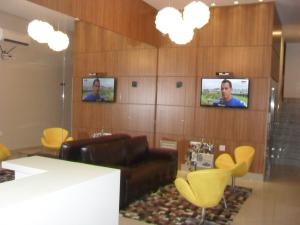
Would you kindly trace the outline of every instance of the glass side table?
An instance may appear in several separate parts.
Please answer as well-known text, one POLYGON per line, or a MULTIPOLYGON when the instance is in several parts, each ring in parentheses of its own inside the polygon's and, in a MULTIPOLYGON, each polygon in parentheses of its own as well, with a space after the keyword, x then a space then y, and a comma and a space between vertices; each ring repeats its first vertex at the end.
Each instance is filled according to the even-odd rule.
POLYGON ((214 166, 214 153, 213 155, 214 145, 212 144, 202 142, 192 141, 190 141, 188 149, 186 155, 186 165, 187 167, 190 171, 194 171, 200 169, 213 168, 214 166))

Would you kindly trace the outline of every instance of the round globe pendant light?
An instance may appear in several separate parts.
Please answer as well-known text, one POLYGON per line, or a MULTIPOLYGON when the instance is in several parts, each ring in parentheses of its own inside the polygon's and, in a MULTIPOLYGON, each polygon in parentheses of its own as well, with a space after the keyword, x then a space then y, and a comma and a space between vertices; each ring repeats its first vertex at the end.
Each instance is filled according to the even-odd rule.
POLYGON ((208 23, 210 17, 210 13, 209 8, 207 5, 200 1, 196 2, 197 1, 194 1, 184 7, 183 16, 184 21, 193 29, 196 28, 200 29, 201 28, 208 23))
POLYGON ((47 43, 49 39, 49 38, 54 31, 53 26, 52 27, 49 23, 38 20, 34 20, 29 23, 27 31, 30 37, 31 37, 35 40, 40 43, 47 43))
POLYGON ((181 13, 176 9, 172 7, 166 7, 161 10, 158 13, 155 21, 156 27, 161 33, 166 34, 170 33, 172 30, 176 29, 177 26, 182 17, 181 13))
POLYGON ((193 38, 194 34, 194 30, 189 27, 186 22, 181 19, 181 22, 177 24, 176 29, 169 33, 170 40, 177 44, 182 45, 189 43, 193 38))
POLYGON ((184 7, 183 15, 176 9, 172 7, 166 7, 159 11, 156 17, 155 23, 157 28, 161 33, 165 34, 169 34, 170 39, 177 44, 185 44, 189 42, 193 39, 194 31, 195 27, 199 29, 209 22, 210 14, 209 7, 201 1, 194 1, 184 7))
POLYGON ((60 31, 54 31, 50 37, 48 44, 49 48, 50 48, 55 51, 60 51, 64 50, 68 47, 69 43, 69 39, 67 35, 60 31))

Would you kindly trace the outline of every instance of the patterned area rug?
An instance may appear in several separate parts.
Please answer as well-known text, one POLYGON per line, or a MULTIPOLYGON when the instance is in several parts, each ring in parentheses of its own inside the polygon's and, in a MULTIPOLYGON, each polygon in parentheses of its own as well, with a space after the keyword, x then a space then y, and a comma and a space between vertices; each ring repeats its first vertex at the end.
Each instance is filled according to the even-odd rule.
MULTIPOLYGON (((160 188, 157 192, 145 196, 141 199, 134 202, 128 206, 125 210, 121 210, 120 212, 122 216, 158 225, 184 225, 186 224, 193 225, 197 223, 186 223, 187 219, 193 218, 197 220, 199 224, 201 213, 201 209, 189 203, 177 192, 176 187, 172 184, 160 188)), ((223 202, 222 200, 218 206, 206 210, 206 220, 207 220, 216 225, 228 225, 232 222, 233 218, 238 212, 245 200, 250 196, 252 189, 241 187, 236 187, 235 193, 231 191, 228 185, 225 192, 225 197, 227 204, 227 209, 224 208, 223 202)))

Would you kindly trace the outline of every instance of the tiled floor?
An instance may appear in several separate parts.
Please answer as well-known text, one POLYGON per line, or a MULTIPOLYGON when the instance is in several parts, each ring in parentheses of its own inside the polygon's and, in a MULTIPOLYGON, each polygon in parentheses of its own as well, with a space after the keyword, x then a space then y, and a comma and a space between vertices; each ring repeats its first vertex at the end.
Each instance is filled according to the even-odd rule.
MULTIPOLYGON (((273 174, 271 181, 265 182, 253 180, 237 179, 237 185, 249 187, 253 188, 253 193, 242 207, 238 215, 234 219, 232 225, 299 225, 300 223, 300 167, 278 166, 272 169, 273 174)), ((141 222, 124 218, 120 218, 120 225, 145 225, 146 223, 141 222)))

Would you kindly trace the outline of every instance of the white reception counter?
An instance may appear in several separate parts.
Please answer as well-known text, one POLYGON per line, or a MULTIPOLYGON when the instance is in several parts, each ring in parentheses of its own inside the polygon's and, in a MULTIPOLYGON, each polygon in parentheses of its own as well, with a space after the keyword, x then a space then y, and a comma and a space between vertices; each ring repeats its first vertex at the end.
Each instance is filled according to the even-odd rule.
POLYGON ((96 166, 42 157, 35 156, 6 161, 2 162, 2 167, 8 169, 15 170, 16 180, 5 182, 0 184, 0 211, 1 215, 0 224, 3 225, 102 225, 118 225, 119 217, 119 192, 120 172, 119 170, 96 166))

